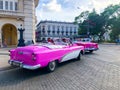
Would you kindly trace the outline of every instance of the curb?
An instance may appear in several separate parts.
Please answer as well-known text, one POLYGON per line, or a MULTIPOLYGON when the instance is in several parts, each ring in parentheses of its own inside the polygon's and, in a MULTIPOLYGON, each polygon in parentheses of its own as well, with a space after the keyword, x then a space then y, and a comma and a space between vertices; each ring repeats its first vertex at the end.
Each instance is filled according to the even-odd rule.
POLYGON ((0 53, 0 55, 9 55, 9 53, 0 53))
POLYGON ((117 45, 114 43, 100 43, 100 45, 117 45))

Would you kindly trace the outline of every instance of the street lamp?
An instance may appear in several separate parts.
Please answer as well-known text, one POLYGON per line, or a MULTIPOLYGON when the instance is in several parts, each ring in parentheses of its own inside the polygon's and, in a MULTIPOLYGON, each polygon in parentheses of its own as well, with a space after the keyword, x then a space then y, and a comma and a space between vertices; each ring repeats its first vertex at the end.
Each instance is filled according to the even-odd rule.
POLYGON ((22 28, 22 23, 21 26, 20 24, 21 28, 18 28, 19 33, 20 31, 20 36, 18 42, 19 40, 18 47, 26 46, 25 45, 24 41, 25 41, 23 38, 23 32, 26 30, 22 28))

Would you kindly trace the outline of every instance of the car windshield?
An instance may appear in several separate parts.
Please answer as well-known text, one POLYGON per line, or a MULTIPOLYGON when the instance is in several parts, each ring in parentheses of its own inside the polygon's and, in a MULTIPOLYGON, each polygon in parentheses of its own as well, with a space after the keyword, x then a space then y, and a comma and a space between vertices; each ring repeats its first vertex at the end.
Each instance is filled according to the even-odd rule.
POLYGON ((91 39, 89 38, 84 38, 80 39, 76 40, 76 41, 87 42, 91 42, 91 39))
POLYGON ((67 45, 68 43, 68 41, 64 39, 55 39, 54 42, 55 45, 67 45))
POLYGON ((49 45, 45 44, 47 45, 42 45, 42 46, 52 49, 60 49, 65 47, 65 45, 49 45))
POLYGON ((66 39, 56 39, 52 40, 52 42, 44 43, 40 43, 35 46, 42 46, 52 49, 58 49, 68 46, 70 44, 68 44, 70 41, 66 39))
POLYGON ((45 47, 51 49, 58 49, 66 47, 66 45, 53 45, 40 43, 41 44, 37 44, 33 46, 40 46, 45 47))
POLYGON ((56 39, 52 39, 48 41, 48 44, 53 45, 68 45, 70 42, 70 40, 63 38, 54 38, 56 39))

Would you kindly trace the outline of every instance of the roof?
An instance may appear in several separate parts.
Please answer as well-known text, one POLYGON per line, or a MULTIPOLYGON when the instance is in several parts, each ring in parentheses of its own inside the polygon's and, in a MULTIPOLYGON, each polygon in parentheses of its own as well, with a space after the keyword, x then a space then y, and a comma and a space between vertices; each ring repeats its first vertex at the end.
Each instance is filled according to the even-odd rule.
POLYGON ((47 20, 43 20, 45 21, 40 21, 37 25, 37 26, 41 24, 42 23, 53 23, 58 24, 56 23, 61 24, 72 24, 77 25, 73 22, 67 22, 57 21, 47 20))

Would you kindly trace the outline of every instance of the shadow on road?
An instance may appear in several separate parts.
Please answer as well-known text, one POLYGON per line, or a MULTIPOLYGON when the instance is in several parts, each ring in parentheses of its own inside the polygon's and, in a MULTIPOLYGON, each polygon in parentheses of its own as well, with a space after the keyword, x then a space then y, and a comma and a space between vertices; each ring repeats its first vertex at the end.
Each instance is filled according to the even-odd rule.
POLYGON ((31 70, 16 68, 0 72, 0 87, 8 86, 13 85, 15 85, 27 80, 30 79, 38 77, 41 78, 39 77, 45 76, 47 78, 50 76, 48 75, 54 74, 59 71, 56 70, 63 67, 66 67, 64 66, 68 65, 72 63, 81 62, 80 60, 72 60, 65 62, 58 65, 57 69, 53 72, 51 73, 47 72, 46 68, 39 69, 35 70, 31 70))

